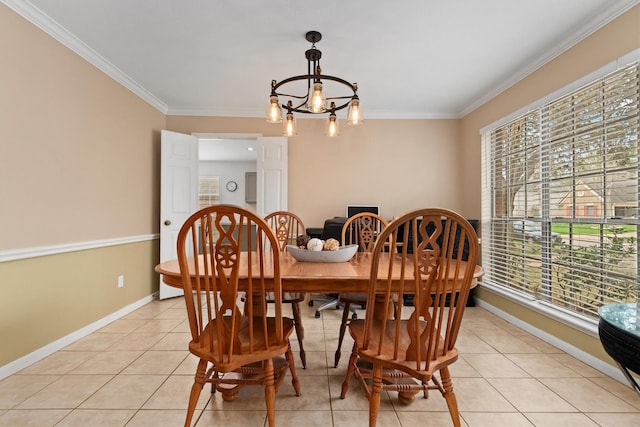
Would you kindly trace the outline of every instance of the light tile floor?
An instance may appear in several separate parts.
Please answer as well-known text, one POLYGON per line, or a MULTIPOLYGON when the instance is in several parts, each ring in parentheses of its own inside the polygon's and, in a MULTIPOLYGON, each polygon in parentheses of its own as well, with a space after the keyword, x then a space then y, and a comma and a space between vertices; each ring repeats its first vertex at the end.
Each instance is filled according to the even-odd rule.
MULTIPOLYGON (((183 300, 179 298, 165 301, 155 301, 0 382, 0 426, 182 426, 196 360, 186 350, 189 335, 183 300)), ((451 368, 463 426, 517 427, 526 426, 555 427, 613 427, 640 426, 640 398, 631 389, 481 308, 467 308, 458 344, 461 357, 451 368)), ((297 370, 303 393, 297 398, 287 377, 276 396, 277 426, 366 426, 368 418, 368 402, 354 380, 344 401, 339 396, 352 341, 346 337, 339 368, 332 367, 341 313, 340 309, 323 311, 322 318, 314 319, 314 309, 304 304, 303 310, 308 368, 303 371, 296 351, 297 370)), ((263 391, 260 387, 243 388, 234 402, 223 402, 219 393, 211 395, 205 387, 194 418, 197 426, 264 426, 266 419, 263 391)), ((438 392, 431 392, 429 399, 418 398, 410 405, 401 404, 394 392, 383 396, 378 426, 450 426, 451 422, 444 400, 438 392)), ((292 346, 297 351, 298 345, 294 336, 292 346)))

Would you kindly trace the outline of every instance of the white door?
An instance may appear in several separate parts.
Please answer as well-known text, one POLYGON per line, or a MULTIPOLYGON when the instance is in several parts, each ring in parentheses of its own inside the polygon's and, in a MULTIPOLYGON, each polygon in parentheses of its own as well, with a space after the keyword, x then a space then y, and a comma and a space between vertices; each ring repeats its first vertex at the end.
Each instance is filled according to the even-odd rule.
POLYGON ((287 210, 288 198, 288 190, 287 186, 288 178, 287 173, 288 152, 287 150, 288 138, 284 137, 259 137, 257 140, 257 188, 258 192, 256 209, 259 215, 263 217, 268 214, 280 210, 287 210))
MULTIPOLYGON (((177 257, 176 246, 179 229, 189 216, 197 210, 198 204, 198 137, 162 130, 161 135, 161 175, 160 216, 160 263, 177 257)), ((183 290, 165 285, 160 279, 159 298, 164 299, 183 295, 183 290)))

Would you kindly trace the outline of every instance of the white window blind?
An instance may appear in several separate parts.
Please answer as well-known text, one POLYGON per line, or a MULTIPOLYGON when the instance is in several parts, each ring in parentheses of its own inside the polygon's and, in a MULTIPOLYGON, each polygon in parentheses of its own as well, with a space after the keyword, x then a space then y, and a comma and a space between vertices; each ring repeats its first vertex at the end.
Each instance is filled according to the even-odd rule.
POLYGON ((219 176, 200 176, 199 179, 199 209, 212 205, 219 204, 220 200, 219 181, 219 176))
POLYGON ((486 285, 506 288, 578 314, 595 317, 599 306, 608 303, 635 301, 640 290, 638 279, 638 204, 640 183, 638 158, 639 112, 639 64, 634 62, 556 99, 550 100, 505 124, 497 126, 483 133, 483 189, 482 256, 485 273, 483 281, 486 285))

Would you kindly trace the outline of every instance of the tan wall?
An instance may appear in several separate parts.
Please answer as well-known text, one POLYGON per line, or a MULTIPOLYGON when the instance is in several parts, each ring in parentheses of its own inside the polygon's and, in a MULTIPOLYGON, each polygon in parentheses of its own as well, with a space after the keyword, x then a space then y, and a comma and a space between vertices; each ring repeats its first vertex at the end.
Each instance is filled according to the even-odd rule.
POLYGON ((158 231, 159 131, 165 126, 165 116, 68 49, 1 4, 0 9, 0 51, 3 55, 0 70, 0 161, 0 200, 4 207, 0 212, 0 250, 146 234, 158 231))
MULTIPOLYGON (((430 206, 438 206, 460 211, 462 207, 458 141, 458 120, 367 120, 360 128, 343 125, 339 138, 324 137, 325 120, 311 119, 298 119, 298 135, 289 139, 288 151, 289 155, 289 209, 297 213, 307 226, 322 226, 325 219, 344 215, 346 204, 379 204, 381 213, 385 218, 391 218, 407 210, 430 206)), ((263 118, 253 119, 167 116, 167 129, 183 133, 200 132, 225 133, 259 133, 265 136, 281 136, 281 126, 267 123, 263 118)))
POLYGON ((0 300, 0 367, 117 311, 152 294, 158 287, 158 279, 153 269, 159 258, 157 240, 34 258, 10 262, 0 263, 0 291, 2 296, 0 300), (125 275, 124 288, 116 288, 118 275, 125 275))
MULTIPOLYGON (((468 215, 479 216, 481 211, 481 189, 480 185, 481 167, 480 150, 481 146, 480 129, 537 100, 598 69, 608 63, 640 47, 640 6, 636 6, 628 12, 601 29, 571 49, 496 97, 461 120, 461 133, 463 168, 464 177, 462 181, 463 209, 468 215)), ((531 324, 535 327, 559 338, 596 357, 610 361, 603 352, 598 339, 579 332, 522 307, 496 295, 477 291, 475 295, 506 312, 531 324)))
MULTIPOLYGON (((68 49, 3 5, 0 6, 0 154, 0 251, 145 235, 158 232, 159 180, 159 132, 165 125, 165 116, 68 49)), ((138 243, 0 263, 0 366, 27 354, 153 293, 159 285, 153 268, 158 259, 157 239, 138 243), (125 287, 119 290, 116 285, 118 275, 125 275, 125 287)))

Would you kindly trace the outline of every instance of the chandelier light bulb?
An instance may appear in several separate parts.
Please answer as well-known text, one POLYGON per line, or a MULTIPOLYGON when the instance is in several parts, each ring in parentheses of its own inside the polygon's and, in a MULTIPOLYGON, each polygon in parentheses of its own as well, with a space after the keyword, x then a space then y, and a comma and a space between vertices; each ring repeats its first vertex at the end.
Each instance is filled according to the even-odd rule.
POLYGON ((283 134, 286 136, 291 137, 297 135, 297 124, 295 119, 292 113, 288 112, 286 115, 286 119, 283 122, 283 134))
POLYGON ((311 112, 316 113, 320 113, 326 111, 326 99, 322 91, 322 82, 315 82, 312 87, 310 91, 307 107, 311 112))
POLYGON ((329 117, 329 121, 328 121, 325 134, 330 137, 335 137, 339 135, 339 127, 335 113, 331 113, 329 117))
POLYGON ((267 108, 267 122, 272 123, 279 123, 282 121, 282 117, 280 105, 279 105, 277 96, 270 96, 270 102, 267 108))
POLYGON ((347 117, 347 123, 350 125, 357 125, 361 124, 363 119, 359 104, 359 99, 353 99, 350 104, 347 117))

